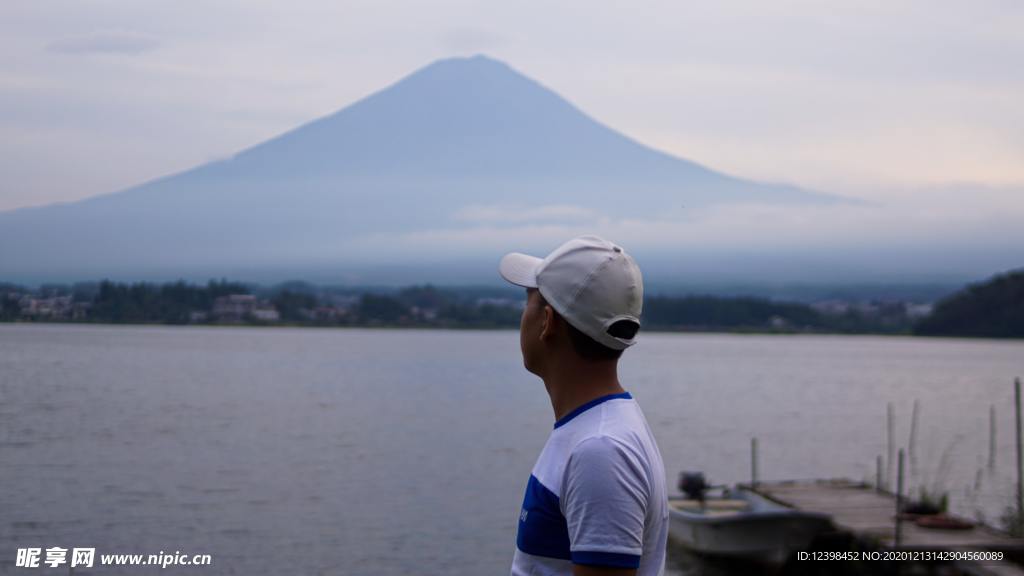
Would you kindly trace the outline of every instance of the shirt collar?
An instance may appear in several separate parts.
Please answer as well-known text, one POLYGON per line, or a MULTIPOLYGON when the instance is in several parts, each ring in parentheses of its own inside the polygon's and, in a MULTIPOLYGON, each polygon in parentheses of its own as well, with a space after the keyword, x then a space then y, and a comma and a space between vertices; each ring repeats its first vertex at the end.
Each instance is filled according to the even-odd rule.
POLYGON ((589 409, 610 400, 617 399, 632 399, 630 392, 624 392, 622 393, 610 394, 593 399, 579 406, 555 422, 554 429, 559 428, 580 414, 589 409))

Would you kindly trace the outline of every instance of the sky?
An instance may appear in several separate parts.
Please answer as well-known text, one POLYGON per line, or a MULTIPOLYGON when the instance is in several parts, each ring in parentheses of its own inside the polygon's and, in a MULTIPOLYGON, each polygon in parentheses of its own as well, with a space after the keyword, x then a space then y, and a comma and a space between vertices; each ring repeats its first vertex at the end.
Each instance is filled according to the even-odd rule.
MULTIPOLYGON (((655 229, 647 223, 617 222, 599 231, 642 242, 675 237, 681 242, 752 246, 770 236, 774 247, 829 242, 849 248, 862 240, 928 247, 933 241, 974 242, 989 252, 1024 244, 1024 56, 1024 4, 1018 1, 702 2, 527 1, 508 3, 439 0, 432 2, 305 0, 290 2, 259 0, 6 0, 0 12, 0 210, 70 201, 113 191, 219 159, 349 105, 437 59, 481 53, 503 61, 560 94, 595 119, 645 144, 738 177, 785 183, 868 201, 861 205, 780 210, 764 206, 713 208, 683 229, 655 229)), ((578 230, 537 221, 493 230, 496 245, 523 231, 555 241, 578 230)), ((410 245, 465 243, 457 229, 410 236, 410 245)), ((472 242, 487 242, 488 227, 474 228, 472 242)), ((1011 254, 990 267, 1005 267, 1019 260, 1011 254)))
POLYGON ((7 0, 0 9, 0 210, 72 200, 118 189, 223 157, 354 102, 437 58, 486 52, 547 85, 599 120, 647 144, 731 174, 870 198, 913 193, 920 188, 960 182, 1017 189, 1024 179, 1024 43, 1024 4, 1015 1, 939 2, 559 2, 368 1, 160 0, 7 0))

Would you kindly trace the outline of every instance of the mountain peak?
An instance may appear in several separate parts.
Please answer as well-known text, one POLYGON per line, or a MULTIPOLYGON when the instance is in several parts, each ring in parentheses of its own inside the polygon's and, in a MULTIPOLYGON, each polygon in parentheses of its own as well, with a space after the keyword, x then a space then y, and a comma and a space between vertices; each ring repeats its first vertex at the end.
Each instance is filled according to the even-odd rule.
MULTIPOLYGON (((513 85, 520 85, 521 89, 530 88, 550 92, 534 80, 519 72, 506 63, 483 54, 477 54, 472 56, 439 59, 415 71, 377 94, 385 93, 393 89, 416 86, 420 89, 435 90, 442 92, 446 98, 456 97, 459 93, 455 90, 469 86, 483 86, 488 84, 507 89, 513 85)), ((558 97, 551 91, 552 96, 558 97)))
POLYGON ((419 69, 419 72, 440 68, 455 68, 474 69, 479 70, 488 68, 492 68, 496 70, 513 71, 512 67, 503 61, 482 53, 478 53, 470 56, 456 56, 439 59, 419 69))
POLYGON ((263 176, 285 157, 290 167, 301 166, 303 173, 392 174, 399 172, 414 177, 449 175, 456 177, 479 174, 521 176, 571 170, 582 161, 599 169, 615 157, 625 160, 636 153, 637 144, 594 121, 557 94, 499 60, 480 54, 472 56, 441 59, 425 66, 385 88, 333 114, 239 154, 233 162, 252 165, 245 171, 263 176), (607 148, 594 157, 593 151, 598 147, 607 148))
POLYGON ((482 65, 501 67, 507 69, 512 69, 507 63, 482 53, 478 53, 470 56, 456 56, 439 59, 420 69, 425 69, 440 65, 484 66, 482 65))

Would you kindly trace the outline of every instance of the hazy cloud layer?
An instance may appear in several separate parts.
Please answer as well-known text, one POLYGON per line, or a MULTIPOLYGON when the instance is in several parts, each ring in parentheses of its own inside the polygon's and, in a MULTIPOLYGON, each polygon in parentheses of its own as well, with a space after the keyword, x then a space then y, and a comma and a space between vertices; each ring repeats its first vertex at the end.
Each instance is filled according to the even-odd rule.
POLYGON ((452 215, 453 220, 472 223, 520 223, 553 222, 590 222, 596 220, 597 214, 594 210, 582 206, 572 205, 556 205, 530 206, 500 204, 496 205, 472 205, 464 207, 452 215))
POLYGON ((1024 207, 1017 200, 1024 188, 950 187, 929 190, 934 202, 920 203, 921 190, 892 191, 892 200, 885 204, 795 206, 749 204, 713 206, 693 212, 688 220, 626 219, 592 212, 572 211, 574 219, 552 218, 553 213, 542 210, 531 218, 501 219, 482 218, 465 226, 458 221, 466 220, 457 214, 454 224, 399 236, 371 235, 361 241, 384 259, 407 258, 411 255, 463 254, 489 256, 515 250, 544 255, 569 237, 594 233, 614 239, 633 252, 652 254, 676 253, 689 256, 744 253, 771 256, 810 254, 841 267, 857 261, 851 255, 863 255, 861 264, 895 272, 905 268, 908 277, 929 271, 960 275, 987 275, 994 268, 1020 267, 1020 253, 1012 247, 1024 246, 1024 207), (912 255, 927 256, 927 261, 914 262, 912 255))

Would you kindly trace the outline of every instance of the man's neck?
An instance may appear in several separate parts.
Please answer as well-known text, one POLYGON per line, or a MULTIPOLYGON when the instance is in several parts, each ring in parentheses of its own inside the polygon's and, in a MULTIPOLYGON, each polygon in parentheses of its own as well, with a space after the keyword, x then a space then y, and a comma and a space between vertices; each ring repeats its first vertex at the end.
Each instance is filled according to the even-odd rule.
POLYGON ((615 394, 624 392, 617 378, 617 362, 586 362, 580 361, 553 367, 549 374, 545 375, 544 382, 552 404, 556 422, 580 406, 592 400, 611 394, 615 394))

